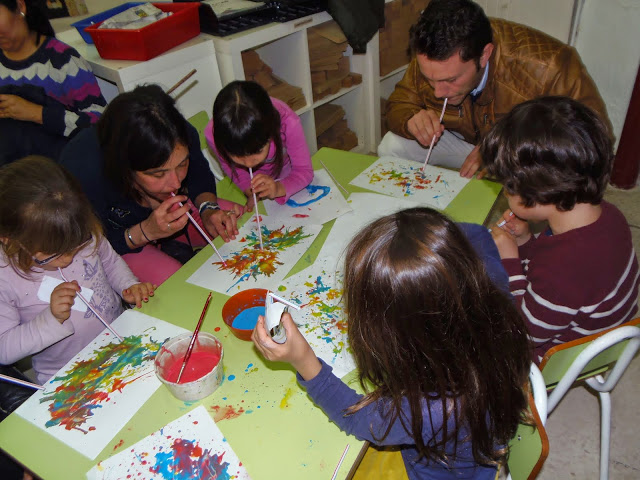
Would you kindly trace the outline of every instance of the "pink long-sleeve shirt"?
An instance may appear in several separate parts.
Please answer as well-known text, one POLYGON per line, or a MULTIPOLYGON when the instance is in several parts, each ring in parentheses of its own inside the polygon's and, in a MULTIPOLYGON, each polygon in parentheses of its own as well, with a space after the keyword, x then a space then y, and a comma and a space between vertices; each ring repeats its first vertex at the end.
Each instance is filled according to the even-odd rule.
MULTIPOLYGON (((285 189, 285 195, 274 199, 280 204, 284 204, 291 196, 310 184, 313 178, 313 171, 309 149, 307 145, 300 119, 292 109, 285 103, 271 96, 271 101, 280 114, 281 120, 281 135, 283 147, 283 154, 284 164, 278 179, 285 189)), ((213 134, 213 120, 211 120, 205 128, 205 135, 208 145, 217 157, 225 174, 243 191, 250 189, 250 176, 248 170, 239 166, 233 169, 222 159, 215 145, 213 134)), ((275 143, 272 139, 266 161, 258 169, 253 171, 254 175, 260 173, 273 177, 274 166, 273 161, 275 154, 275 143)))
MULTIPOLYGON (((48 271, 34 267, 28 277, 21 276, 9 265, 5 256, 0 251, 0 364, 11 364, 32 354, 32 363, 39 383, 44 383, 105 329, 99 319, 77 298, 70 317, 62 324, 52 315, 50 308, 50 290, 53 282, 62 280, 59 271, 48 271)), ((115 252, 107 240, 102 237, 96 250, 94 241, 76 254, 71 264, 63 270, 65 277, 78 282, 80 286, 92 290, 83 294, 109 324, 123 312, 120 293, 138 281, 121 257, 115 252)))

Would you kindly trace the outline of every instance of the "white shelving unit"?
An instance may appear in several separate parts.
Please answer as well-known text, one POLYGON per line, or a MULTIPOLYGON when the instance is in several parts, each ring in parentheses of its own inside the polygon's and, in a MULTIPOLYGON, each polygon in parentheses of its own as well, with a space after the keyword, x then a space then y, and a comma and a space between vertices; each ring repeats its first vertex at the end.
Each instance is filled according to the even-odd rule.
POLYGON ((300 116, 310 150, 313 154, 317 149, 314 109, 327 103, 340 104, 345 110, 349 128, 355 132, 358 138, 358 146, 353 151, 364 153, 375 152, 379 138, 379 99, 378 88, 379 64, 377 42, 377 35, 371 40, 365 55, 354 55, 350 46, 344 54, 350 58, 350 71, 362 74, 362 83, 348 88, 341 89, 338 93, 327 96, 315 102, 313 100, 307 32, 310 28, 333 20, 328 13, 323 12, 285 23, 274 23, 248 31, 225 37, 212 37, 223 86, 234 80, 244 80, 245 76, 241 53, 247 50, 255 50, 264 62, 273 69, 273 73, 288 83, 302 89, 306 102, 305 106, 295 112, 300 116), (376 130, 375 119, 378 123, 376 130))
POLYGON ((76 49, 91 66, 105 98, 108 102, 120 93, 134 89, 137 85, 155 83, 168 90, 194 68, 198 71, 171 95, 176 99, 177 106, 186 119, 204 110, 210 117, 216 93, 222 88, 212 36, 202 34, 156 57, 146 61, 108 60, 100 57, 94 45, 85 43, 76 30, 73 29, 57 34, 59 39, 76 49))

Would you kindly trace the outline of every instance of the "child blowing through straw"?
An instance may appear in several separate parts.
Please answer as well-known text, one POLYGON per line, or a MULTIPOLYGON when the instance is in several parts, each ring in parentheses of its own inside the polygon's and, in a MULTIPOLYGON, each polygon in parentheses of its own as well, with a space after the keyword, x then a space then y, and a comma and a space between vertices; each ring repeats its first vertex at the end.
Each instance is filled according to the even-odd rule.
POLYGON ((535 345, 534 359, 537 363, 544 353, 555 345, 598 332, 631 320, 637 312, 638 280, 639 270, 628 224, 618 209, 602 199, 611 172, 613 157, 612 145, 605 126, 597 115, 583 104, 565 97, 545 97, 519 104, 493 128, 482 145, 481 154, 489 173, 502 182, 510 208, 502 216, 506 223, 500 228, 493 228, 492 233, 509 278, 511 292, 527 323, 530 335, 535 345), (530 233, 528 222, 548 222, 548 229, 536 238, 530 233))
POLYGON ((82 286, 82 294, 108 323, 112 321, 123 312, 121 299, 138 306, 154 294, 154 286, 149 283, 140 283, 102 235, 100 223, 93 213, 90 204, 70 174, 49 159, 32 156, 0 168, 0 364, 10 364, 30 355, 39 384, 45 382, 104 329, 103 323, 76 297, 82 286), (62 281, 61 272, 71 281, 62 281))
POLYGON ((216 97, 213 109, 213 117, 205 129, 205 136, 209 145, 220 161, 221 166, 227 176, 241 189, 248 199, 245 211, 252 211, 254 207, 253 191, 259 199, 271 199, 283 205, 291 196, 310 184, 313 178, 313 172, 310 154, 299 117, 295 113, 286 103, 271 97, 258 83, 247 81, 234 81, 223 88, 216 97), (254 176, 250 178, 250 167, 254 176))
POLYGON ((374 388, 365 395, 359 395, 331 373, 331 367, 318 359, 287 313, 283 318, 287 339, 282 345, 273 342, 265 330, 263 317, 259 319, 252 338, 257 348, 268 360, 289 362, 298 372, 298 379, 316 404, 344 431, 376 445, 395 445, 400 447, 409 479, 495 479, 497 463, 504 461, 507 443, 514 434, 527 403, 523 390, 530 366, 530 354, 525 324, 510 299, 491 282, 482 263, 461 230, 448 218, 429 208, 415 208, 384 217, 363 229, 350 243, 345 258, 344 297, 349 339, 362 384, 369 382, 374 388))

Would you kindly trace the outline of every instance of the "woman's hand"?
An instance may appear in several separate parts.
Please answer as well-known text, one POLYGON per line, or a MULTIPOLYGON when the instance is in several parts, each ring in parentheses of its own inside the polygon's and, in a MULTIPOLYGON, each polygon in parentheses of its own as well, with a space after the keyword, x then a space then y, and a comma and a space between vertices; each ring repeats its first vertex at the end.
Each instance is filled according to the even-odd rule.
POLYGON ((187 197, 183 195, 177 195, 166 200, 153 210, 151 214, 144 223, 143 228, 147 238, 151 241, 168 237, 183 229, 189 220, 186 214, 189 210, 187 203, 187 197), (178 206, 179 202, 183 202, 184 206, 178 206))
POLYGON ((283 196, 287 193, 279 181, 275 181, 272 177, 264 174, 256 174, 251 181, 251 187, 259 199, 272 199, 283 196))
POLYGON ((122 291, 122 297, 127 303, 131 304, 135 304, 137 308, 141 308, 143 301, 148 303, 149 297, 154 296, 154 292, 157 286, 148 282, 143 283, 137 283, 122 291))
POLYGON ((70 317, 72 304, 74 304, 77 293, 81 291, 78 282, 74 280, 75 281, 61 283, 54 288, 51 294, 50 301, 50 309, 53 316, 62 324, 70 317))
POLYGON ((252 339, 258 351, 267 359, 271 361, 280 361, 290 363, 300 374, 306 380, 311 380, 321 371, 321 365, 314 352, 293 321, 289 313, 282 314, 282 323, 286 332, 286 340, 284 344, 279 344, 273 341, 266 331, 264 316, 259 316, 256 326, 252 334, 252 339))
POLYGON ((208 232, 214 236, 220 235, 225 242, 236 239, 236 237, 239 233, 237 226, 237 220, 244 212, 243 207, 234 203, 232 210, 227 211, 221 210, 205 210, 201 216, 203 224, 208 232))
POLYGON ((28 101, 17 95, 3 94, 0 97, 0 118, 11 118, 16 120, 27 121, 39 124, 43 124, 42 116, 43 106, 28 101))

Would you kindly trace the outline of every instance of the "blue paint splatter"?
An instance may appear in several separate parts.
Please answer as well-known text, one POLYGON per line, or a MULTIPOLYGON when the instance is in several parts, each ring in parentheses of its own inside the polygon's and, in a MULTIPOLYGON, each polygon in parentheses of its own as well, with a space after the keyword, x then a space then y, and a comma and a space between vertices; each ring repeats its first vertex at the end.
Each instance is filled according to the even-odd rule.
POLYGON ((228 381, 232 381, 235 380, 236 376, 235 378, 235 375, 230 375, 227 377, 228 381))
POLYGON ((311 184, 305 187, 306 191, 311 195, 319 191, 323 192, 316 197, 312 198, 307 201, 303 203, 299 203, 291 198, 287 200, 286 205, 296 208, 305 206, 309 205, 318 201, 322 198, 329 194, 330 190, 330 186, 314 185, 311 184))

